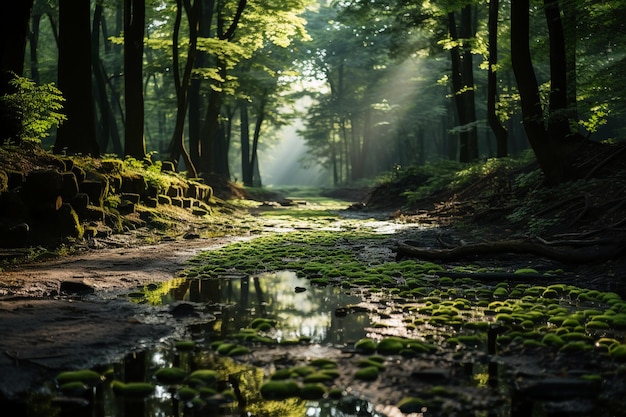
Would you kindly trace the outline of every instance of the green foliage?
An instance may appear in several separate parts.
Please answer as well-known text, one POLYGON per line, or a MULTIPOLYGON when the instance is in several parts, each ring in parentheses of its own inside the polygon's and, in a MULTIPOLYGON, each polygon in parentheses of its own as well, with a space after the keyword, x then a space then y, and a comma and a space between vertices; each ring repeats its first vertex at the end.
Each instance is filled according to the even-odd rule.
POLYGON ((60 125, 66 120, 66 116, 61 113, 64 99, 60 90, 52 83, 38 85, 33 81, 27 78, 16 75, 10 82, 11 86, 15 89, 14 93, 4 95, 0 99, 14 114, 21 122, 21 127, 20 138, 13 138, 22 140, 39 142, 49 135, 51 129, 60 125))

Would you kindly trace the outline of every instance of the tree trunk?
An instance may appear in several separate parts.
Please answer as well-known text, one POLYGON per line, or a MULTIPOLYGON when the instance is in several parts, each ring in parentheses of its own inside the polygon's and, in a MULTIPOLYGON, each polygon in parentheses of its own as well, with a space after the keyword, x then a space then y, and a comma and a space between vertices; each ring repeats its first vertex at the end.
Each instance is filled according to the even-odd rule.
POLYGON ((255 183, 254 179, 256 174, 257 179, 256 183, 260 184, 261 182, 258 160, 257 156, 258 146, 260 139, 261 129, 266 116, 265 111, 265 100, 260 105, 257 112, 257 117, 254 130, 253 137, 252 149, 250 161, 250 170, 253 174, 252 182, 253 186, 255 183))
POLYGON ((512 66, 520 94, 523 123, 530 144, 533 149, 539 164, 549 183, 559 183, 561 174, 554 171, 555 156, 548 141, 544 126, 544 120, 536 77, 531 58, 529 41, 530 37, 529 28, 529 0, 512 0, 511 5, 511 54, 512 66))
MULTIPOLYGON (((189 149, 191 160, 200 172, 204 170, 203 160, 201 158, 201 131, 202 121, 201 116, 202 112, 201 95, 201 88, 203 81, 201 77, 196 77, 191 80, 189 95, 189 113, 188 117, 189 145, 189 149)), ((201 17, 199 21, 198 34, 199 38, 210 38, 211 32, 215 0, 201 0, 200 5, 201 9, 200 11, 201 17)), ((209 60, 206 52, 198 50, 194 64, 195 68, 203 68, 209 66, 209 60)))
MULTIPOLYGON (((11 1, 3 2, 0 18, 0 97, 14 92, 14 88, 10 84, 14 74, 23 75, 24 58, 28 31, 28 25, 34 0, 24 0, 22 1, 11 1)), ((21 130, 21 119, 16 115, 12 115, 10 110, 0 103, 0 144, 9 140, 16 143, 20 141, 19 134, 21 130)))
POLYGON ((174 81, 177 99, 177 106, 176 121, 174 130, 170 145, 170 151, 169 160, 177 164, 182 155, 187 170, 191 178, 197 178, 197 173, 195 167, 185 147, 184 138, 184 133, 185 121, 188 105, 188 95, 192 71, 195 59, 198 34, 197 27, 200 14, 199 8, 201 0, 195 0, 192 7, 190 0, 176 0, 177 6, 177 11, 173 36, 173 63, 174 81), (187 15, 189 28, 189 41, 187 59, 183 73, 182 80, 180 75, 178 42, 180 26, 182 14, 183 2, 185 11, 187 15))
POLYGON ((244 99, 240 101, 240 125, 241 133, 240 131, 241 147, 241 159, 242 179, 245 186, 253 186, 253 175, 250 164, 250 140, 249 127, 248 106, 248 102, 244 99))
POLYGON ((496 112, 497 90, 497 83, 496 68, 498 60, 498 47, 497 38, 498 22, 499 0, 490 0, 489 5, 489 19, 488 23, 489 31, 489 56, 487 104, 488 122, 496 138, 496 156, 500 158, 508 156, 508 133, 502 124, 496 112))
POLYGON ((124 0, 124 77, 126 122, 125 131, 125 155, 138 159, 143 159, 146 154, 144 132, 144 124, 143 75, 142 71, 145 18, 145 0, 124 0))
POLYGON ((69 0, 59 0, 59 48, 58 71, 58 85, 66 100, 64 104, 64 109, 68 120, 59 127, 54 148, 54 153, 65 153, 91 155, 95 157, 99 156, 99 151, 96 140, 94 103, 92 91, 91 50, 90 21, 90 6, 88 2, 76 2, 69 0))
MULTIPOLYGON (((461 46, 456 45, 450 50, 451 56, 453 93, 458 116, 461 127, 459 146, 459 158, 460 162, 469 162, 478 158, 477 137, 474 98, 473 72, 471 50, 464 50, 461 54, 461 46)), ((462 11, 461 28, 461 37, 465 36, 470 37, 472 32, 471 11, 470 6, 465 6, 462 11)), ((447 14, 450 35, 452 40, 457 43, 461 42, 457 29, 454 11, 447 14)))
POLYGON ((544 0, 544 9, 549 33, 550 51, 550 76, 551 84, 550 88, 549 115, 547 132, 551 141, 562 142, 570 135, 567 96, 568 92, 567 81, 567 73, 565 41, 558 0, 544 0))

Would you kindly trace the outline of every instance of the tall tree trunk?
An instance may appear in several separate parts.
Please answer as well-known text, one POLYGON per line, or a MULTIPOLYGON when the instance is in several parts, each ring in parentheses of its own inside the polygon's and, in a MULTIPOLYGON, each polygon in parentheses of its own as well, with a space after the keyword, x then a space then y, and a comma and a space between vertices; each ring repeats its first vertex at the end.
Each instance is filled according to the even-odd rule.
POLYGON ((130 156, 137 159, 143 159, 146 154, 144 131, 143 75, 142 71, 145 19, 145 0, 124 0, 124 78, 126 122, 125 131, 125 156, 130 156))
POLYGON ((173 58, 174 80, 177 98, 177 109, 175 126, 170 146, 170 152, 169 159, 176 164, 182 156, 189 174, 192 178, 197 178, 197 173, 195 167, 185 147, 184 138, 184 133, 185 121, 188 105, 188 95, 192 71, 195 59, 198 34, 198 21, 200 14, 199 8, 201 0, 195 0, 192 6, 190 0, 176 0, 177 6, 177 10, 174 33, 173 34, 173 58), (182 80, 180 75, 178 41, 183 4, 184 2, 184 8, 187 15, 189 28, 189 42, 187 55, 187 59, 183 73, 182 80))
POLYGON ((457 44, 461 42, 460 36, 466 38, 464 36, 470 37, 472 32, 471 7, 467 6, 462 9, 461 29, 462 33, 459 37, 454 12, 448 13, 448 23, 450 35, 452 40, 457 43, 450 51, 451 55, 453 92, 458 116, 461 127, 459 146, 459 158, 460 162, 470 162, 478 157, 476 123, 474 100, 473 69, 471 55, 471 50, 467 50, 467 46, 461 46, 457 44))
POLYGON ((569 135, 570 129, 568 115, 568 98, 566 52, 563 28, 558 0, 544 0, 544 9, 549 33, 550 51, 550 75, 551 85, 550 90, 549 111, 548 128, 547 132, 551 141, 563 142, 569 135))
POLYGON ((261 130, 263 124, 265 120, 266 114, 265 109, 266 105, 264 100, 260 105, 257 112, 257 118, 255 124, 255 128, 253 134, 253 138, 250 162, 250 169, 253 173, 252 178, 253 179, 252 184, 256 185, 254 180, 256 176, 256 182, 260 187, 261 182, 258 159, 257 155, 258 151, 258 145, 260 140, 261 130))
POLYGON ((538 86, 531 58, 529 41, 530 37, 529 28, 529 0, 511 0, 511 54, 512 66, 520 94, 523 123, 529 142, 534 152, 540 167, 544 173, 547 184, 557 184, 563 180, 563 174, 559 155, 555 154, 550 138, 546 134, 538 86))
POLYGON ((67 116, 67 121, 59 127, 54 148, 54 153, 65 153, 98 156, 99 152, 96 139, 94 102, 92 91, 91 52, 90 19, 90 6, 88 2, 75 2, 71 0, 59 0, 59 38, 58 85, 65 98, 64 109, 67 116))
POLYGON ((508 132, 502 124, 496 112, 497 90, 497 83, 496 68, 498 60, 498 44, 497 40, 499 0, 490 0, 489 5, 489 19, 488 23, 489 33, 488 91, 487 104, 488 122, 496 138, 496 156, 500 158, 508 156, 508 132))
POLYGON ((240 102, 240 123, 241 159, 242 179, 245 186, 253 186, 253 173, 250 166, 250 136, 249 127, 248 102, 243 98, 240 102))
MULTIPOLYGON (((24 0, 22 1, 11 1, 3 2, 0 18, 0 97, 14 92, 14 88, 10 84, 14 74, 23 75, 23 69, 29 21, 34 0, 24 0)), ((21 118, 0 102, 0 144, 9 140, 16 143, 20 141, 19 134, 21 130, 21 118)))
MULTIPOLYGON (((201 77, 196 77, 191 80, 189 95, 189 112, 188 116, 189 148, 190 156, 193 163, 199 171, 203 171, 206 165, 201 158, 201 125, 202 127, 201 112, 202 107, 201 98, 201 88, 203 81, 201 77)), ((211 34, 213 15, 215 4, 215 0, 201 0, 201 6, 198 34, 199 38, 209 38, 211 34)), ((194 64, 195 68, 203 68, 209 66, 209 60, 206 52, 199 50, 196 54, 196 58, 194 64)))
POLYGON ((577 7, 577 3, 573 2, 563 2, 562 6, 563 16, 563 22, 565 42, 565 47, 567 74, 567 100, 569 121, 574 134, 578 132, 578 124, 579 117, 577 107, 577 43, 578 39, 577 28, 578 12, 577 7))
MULTIPOLYGON (((201 165, 207 169, 201 170, 210 173, 214 173, 224 176, 228 176, 228 147, 225 141, 226 135, 220 133, 220 112, 223 100, 222 93, 212 89, 209 95, 209 99, 205 119, 201 131, 200 145, 201 157, 205 162, 201 165)), ((218 39, 231 42, 233 38, 244 10, 247 4, 247 0, 239 0, 236 11, 230 24, 226 30, 225 25, 225 20, 222 15, 223 9, 217 10, 218 15, 217 20, 217 35, 218 39)), ((226 75, 225 64, 218 59, 216 67, 220 69, 220 75, 222 79, 226 79, 226 75)))

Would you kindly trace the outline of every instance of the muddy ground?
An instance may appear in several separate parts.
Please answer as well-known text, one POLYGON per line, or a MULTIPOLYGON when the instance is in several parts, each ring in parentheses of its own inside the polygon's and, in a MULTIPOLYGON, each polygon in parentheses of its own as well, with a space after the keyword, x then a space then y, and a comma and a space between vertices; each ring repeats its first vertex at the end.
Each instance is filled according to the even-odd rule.
POLYGON ((162 338, 173 335, 185 326, 181 320, 173 319, 166 308, 147 307, 129 302, 122 294, 136 287, 171 279, 187 260, 199 252, 227 244, 237 238, 189 239, 166 240, 154 245, 146 245, 129 235, 116 238, 104 247, 49 261, 23 265, 1 272, 0 293, 0 397, 11 397, 63 369, 82 367, 105 362, 142 345, 153 345, 162 338))

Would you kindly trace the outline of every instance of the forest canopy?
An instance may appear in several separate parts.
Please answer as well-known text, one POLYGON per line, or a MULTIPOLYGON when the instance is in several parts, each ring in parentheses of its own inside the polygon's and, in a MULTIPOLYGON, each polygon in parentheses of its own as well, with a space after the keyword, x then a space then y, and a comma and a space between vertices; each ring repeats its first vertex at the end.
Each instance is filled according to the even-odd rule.
POLYGON ((86 2, 27 0, 3 4, 0 14, 0 138, 2 145, 36 141, 56 153, 142 158, 147 156, 170 162, 193 178, 215 175, 241 180, 246 186, 260 185, 265 167, 258 162, 261 152, 271 155, 286 129, 307 147, 303 156, 293 151, 288 156, 304 165, 324 165, 330 184, 351 184, 402 167, 448 160, 463 163, 516 155, 531 148, 548 185, 577 178, 571 163, 593 143, 615 142, 624 139, 625 87, 621 79, 626 70, 626 26, 624 1, 556 0, 438 0, 415 2, 400 0, 315 1, 311 0, 101 0, 86 2))

